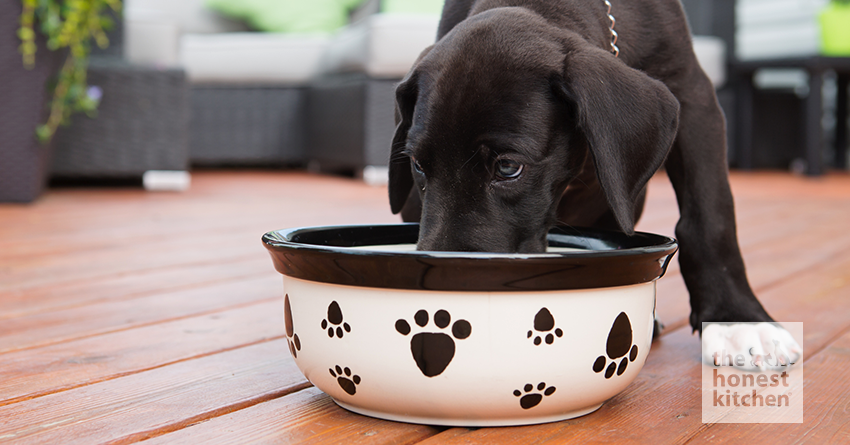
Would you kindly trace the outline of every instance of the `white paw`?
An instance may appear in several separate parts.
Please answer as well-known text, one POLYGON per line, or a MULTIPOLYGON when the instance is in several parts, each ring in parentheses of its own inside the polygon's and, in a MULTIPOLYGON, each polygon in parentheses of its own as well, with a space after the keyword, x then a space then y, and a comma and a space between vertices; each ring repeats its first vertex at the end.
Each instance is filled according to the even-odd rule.
POLYGON ((739 369, 750 370, 776 369, 796 363, 801 357, 802 349, 789 332, 777 324, 771 323, 742 323, 729 325, 713 324, 708 324, 703 328, 702 339, 703 359, 705 363, 715 366, 734 366, 739 369))

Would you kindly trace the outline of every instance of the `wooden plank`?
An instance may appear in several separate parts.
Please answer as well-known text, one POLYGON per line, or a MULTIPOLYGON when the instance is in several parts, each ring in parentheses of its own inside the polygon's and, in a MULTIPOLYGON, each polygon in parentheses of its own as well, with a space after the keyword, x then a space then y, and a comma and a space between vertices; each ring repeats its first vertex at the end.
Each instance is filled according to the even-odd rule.
POLYGON ((172 320, 221 311, 225 308, 254 303, 265 300, 277 299, 282 293, 282 285, 278 274, 270 274, 259 277, 170 292, 165 292, 126 300, 108 301, 97 305, 77 307, 4 320, 0 325, 0 353, 42 346, 172 320))
MULTIPOLYGON (((136 216, 131 220, 104 221, 98 218, 99 213, 93 209, 87 220, 78 222, 76 228, 64 225, 42 234, 36 227, 27 227, 14 235, 0 234, 0 246, 6 259, 22 261, 31 257, 114 251, 116 247, 129 246, 142 246, 161 243, 163 237, 196 242, 203 240, 203 245, 215 247, 210 241, 224 239, 242 239, 246 236, 254 237, 254 242, 266 231, 275 229, 281 218, 281 212, 269 210, 269 206, 243 206, 218 203, 214 206, 201 206, 194 203, 172 211, 177 213, 169 218, 157 218, 154 222, 145 217, 143 209, 131 207, 123 210, 128 216, 136 216)), ((281 205, 296 206, 302 203, 283 201, 281 205)), ((55 217, 64 221, 65 216, 60 214, 55 217)))
MULTIPOLYGON (((736 204, 736 214, 739 227, 739 237, 744 245, 751 240, 760 240, 759 236, 770 237, 773 231, 783 229, 801 222, 805 224, 812 223, 812 214, 820 214, 822 210, 838 206, 847 209, 850 196, 850 174, 832 174, 819 178, 798 177, 776 172, 731 172, 730 182, 736 204)), ((649 183, 646 207, 642 218, 638 225, 639 230, 650 231, 672 236, 675 223, 678 219, 678 210, 674 191, 663 172, 654 176, 649 183)))
POLYGON ((212 243, 206 244, 197 239, 181 238, 175 239, 167 238, 155 243, 121 246, 109 250, 77 253, 66 255, 29 257, 25 259, 0 259, 0 267, 4 274, 0 278, 0 293, 15 292, 26 292, 34 287, 60 283, 77 282, 96 279, 148 269, 180 266, 200 262, 225 261, 229 258, 254 254, 258 256, 264 255, 258 236, 251 236, 244 239, 219 239, 212 243))
POLYGON ((399 219, 390 214, 386 188, 369 186, 358 180, 293 172, 199 172, 193 173, 193 185, 188 192, 177 194, 146 193, 142 190, 86 189, 53 189, 44 197, 31 206, 0 205, 0 247, 10 247, 36 239, 49 241, 53 248, 61 247, 63 241, 88 237, 97 243, 100 238, 117 239, 129 236, 144 236, 150 233, 138 233, 132 229, 143 225, 149 231, 159 233, 189 233, 209 227, 215 228, 228 227, 234 220, 249 220, 248 216, 276 217, 284 220, 321 222, 328 215, 338 224, 344 216, 376 222, 385 218, 399 219), (228 212, 229 209, 240 209, 241 213, 228 212))
MULTIPOLYGON (((729 174, 733 191, 747 190, 746 198, 761 201, 766 199, 780 201, 795 199, 805 200, 809 199, 818 200, 845 199, 850 191, 850 174, 846 171, 832 171, 822 176, 812 177, 793 175, 779 171, 755 171, 751 172, 734 171, 729 174)), ((738 201, 743 200, 739 196, 738 201)))
POLYGON ((240 308, 102 335, 40 348, 34 348, 3 354, 0 359, 4 365, 0 369, 0 406, 100 382, 251 344, 283 337, 282 300, 253 304, 240 308))
POLYGON ((848 204, 830 209, 822 209, 810 212, 807 217, 808 221, 797 226, 793 232, 787 232, 780 237, 773 238, 761 244, 747 248, 744 252, 744 260, 750 266, 748 270, 751 281, 765 284, 779 281, 800 271, 809 268, 811 264, 819 264, 847 251, 850 246, 850 233, 847 229, 850 218, 850 196, 848 196, 848 204), (753 266, 770 261, 770 268, 757 268, 753 266))
POLYGON ((315 388, 308 388, 293 394, 273 400, 162 436, 149 440, 150 445, 165 444, 236 444, 259 443, 313 444, 413 444, 438 433, 443 428, 381 420, 349 412, 337 406, 330 397, 315 388))
POLYGON ((193 263, 175 267, 166 267, 133 271, 126 273, 110 275, 93 279, 56 283, 48 281, 39 286, 22 290, 4 292, 0 301, 0 320, 92 304, 99 303, 109 300, 130 299, 158 292, 168 292, 270 274, 274 271, 270 258, 264 255, 250 255, 245 257, 235 257, 222 261, 193 263))
POLYGON ((14 440, 22 444, 60 443, 65 444, 126 443, 184 428, 192 424, 254 405, 302 389, 308 385, 289 355, 285 340, 275 340, 156 369, 0 407, 0 441, 14 440))
POLYGON ((850 379, 846 379, 846 371, 850 366, 850 331, 805 363, 804 374, 804 419, 802 424, 716 424, 708 425, 697 435, 686 443, 704 443, 721 442, 725 438, 734 437, 739 443, 756 443, 763 442, 767 439, 774 443, 793 444, 809 443, 816 444, 850 444, 850 379))
POLYGON ((24 292, 46 283, 71 282, 128 273, 136 270, 181 265, 250 254, 265 255, 259 239, 266 231, 295 226, 364 222, 397 222, 399 217, 389 214, 385 189, 370 187, 358 181, 326 178, 302 174, 259 175, 259 180, 251 174, 219 174, 199 175, 200 189, 181 194, 148 194, 138 191, 110 194, 100 190, 53 192, 32 207, 0 206, 0 294, 8 292, 24 292), (216 187, 216 182, 233 191, 208 197, 203 185, 216 187), (241 196, 232 193, 241 190, 247 195, 241 196), (78 261, 84 255, 87 261, 78 261))
POLYGON ((823 263, 821 267, 792 277, 778 286, 765 291, 762 296, 772 310, 772 313, 777 320, 792 322, 804 322, 805 343, 804 348, 809 357, 832 341, 842 332, 850 327, 850 263, 850 251, 827 262, 823 263))

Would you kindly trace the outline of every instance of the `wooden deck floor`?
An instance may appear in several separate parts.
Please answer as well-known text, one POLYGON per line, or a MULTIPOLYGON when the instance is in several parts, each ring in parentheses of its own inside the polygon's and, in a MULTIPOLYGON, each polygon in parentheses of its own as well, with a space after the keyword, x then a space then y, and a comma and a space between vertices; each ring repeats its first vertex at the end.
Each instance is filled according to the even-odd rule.
MULTIPOLYGON (((135 443, 269 443, 589 443, 850 443, 850 206, 850 176, 838 173, 814 180, 780 173, 733 173, 740 238, 751 282, 770 313, 779 320, 805 322, 805 421, 801 424, 705 424, 701 423, 699 339, 687 329, 688 298, 676 264, 658 284, 658 309, 668 328, 654 346, 636 382, 596 412, 574 420, 535 426, 503 428, 440 428, 383 421, 352 414, 340 408, 303 378, 290 357, 283 335, 281 282, 259 240, 265 231, 295 226, 399 221, 388 209, 386 189, 366 186, 357 181, 291 172, 198 172, 186 194, 148 193, 134 189, 53 189, 33 205, 0 205, 0 443, 135 443)), ((651 181, 648 208, 638 230, 671 234, 678 215, 672 190, 663 175, 651 181)))

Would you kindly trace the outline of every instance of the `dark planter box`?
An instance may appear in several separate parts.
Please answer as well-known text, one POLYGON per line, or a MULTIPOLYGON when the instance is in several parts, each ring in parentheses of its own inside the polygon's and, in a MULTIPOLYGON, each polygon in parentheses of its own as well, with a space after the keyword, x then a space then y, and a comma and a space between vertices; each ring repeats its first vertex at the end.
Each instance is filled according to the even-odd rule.
POLYGON ((36 42, 38 46, 35 67, 31 70, 25 69, 18 48, 21 43, 17 36, 18 22, 21 11, 21 3, 17 0, 0 0, 0 202, 31 202, 41 194, 45 186, 49 169, 50 147, 42 145, 36 140, 35 129, 41 123, 45 122, 48 114, 47 103, 50 96, 46 88, 46 82, 50 75, 57 72, 63 59, 63 53, 52 53, 45 48, 45 40, 40 37, 36 42))

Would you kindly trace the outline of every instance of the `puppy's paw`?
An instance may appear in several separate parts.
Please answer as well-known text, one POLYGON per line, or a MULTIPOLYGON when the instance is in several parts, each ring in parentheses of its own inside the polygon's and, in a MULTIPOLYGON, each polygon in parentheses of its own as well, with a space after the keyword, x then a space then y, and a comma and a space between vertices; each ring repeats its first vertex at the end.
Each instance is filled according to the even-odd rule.
POLYGON ((715 366, 732 366, 744 370, 755 370, 774 369, 794 364, 801 358, 802 349, 789 332, 776 323, 760 323, 716 324, 712 323, 705 326, 702 333, 703 359, 707 364, 715 366))

